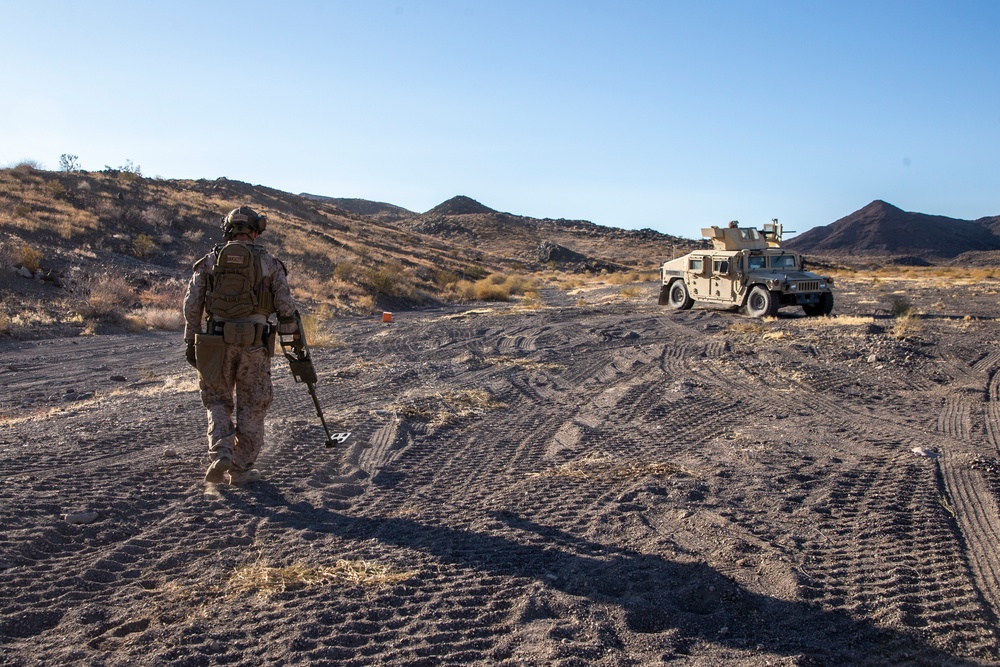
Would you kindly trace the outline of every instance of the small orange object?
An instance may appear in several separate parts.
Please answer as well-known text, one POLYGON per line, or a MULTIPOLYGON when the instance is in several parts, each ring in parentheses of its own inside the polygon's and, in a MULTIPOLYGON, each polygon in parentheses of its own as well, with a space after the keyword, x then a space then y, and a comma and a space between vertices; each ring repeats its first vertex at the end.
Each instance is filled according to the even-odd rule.
POLYGON ((383 312, 382 317, 382 321, 387 323, 392 321, 392 314, 389 312, 383 312))

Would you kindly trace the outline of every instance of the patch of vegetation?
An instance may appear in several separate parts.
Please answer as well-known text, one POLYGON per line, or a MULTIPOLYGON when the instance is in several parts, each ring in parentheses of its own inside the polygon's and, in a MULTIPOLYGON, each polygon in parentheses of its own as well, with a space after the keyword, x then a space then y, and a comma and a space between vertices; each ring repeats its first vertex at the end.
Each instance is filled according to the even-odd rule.
POLYGON ((912 315, 914 311, 914 307, 905 295, 899 294, 892 294, 889 299, 890 305, 890 311, 894 317, 908 317, 912 315))
POLYGON ((366 588, 378 588, 402 582, 415 577, 418 572, 411 570, 397 570, 379 563, 358 559, 338 559, 332 566, 297 561, 285 566, 273 564, 260 553, 255 560, 239 565, 228 576, 224 589, 228 595, 258 594, 265 596, 324 585, 347 585, 366 588))
POLYGON ((19 248, 17 255, 17 265, 28 269, 34 272, 40 268, 40 262, 42 258, 42 252, 33 247, 25 244, 19 248))
POLYGON ((480 389, 472 390, 453 390, 441 392, 406 403, 387 406, 385 410, 406 418, 429 422, 436 425, 450 424, 461 420, 483 415, 490 410, 503 408, 507 405, 497 400, 488 392, 480 389))

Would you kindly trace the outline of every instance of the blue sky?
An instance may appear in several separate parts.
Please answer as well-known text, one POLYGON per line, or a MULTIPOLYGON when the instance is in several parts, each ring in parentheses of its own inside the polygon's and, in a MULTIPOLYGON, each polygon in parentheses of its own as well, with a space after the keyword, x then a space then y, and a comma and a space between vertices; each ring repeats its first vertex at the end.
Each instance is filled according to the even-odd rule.
POLYGON ((737 220, 757 227, 775 217, 797 232, 830 223, 880 198, 907 210, 970 219, 1000 214, 1000 1, 673 1, 370 0, 314 2, 104 1, 0 0, 0 166, 30 159, 57 170, 61 153, 76 154, 83 169, 139 164, 144 175, 168 178, 232 178, 283 190, 390 202, 420 213, 459 193, 499 210, 537 217, 583 219, 614 227, 649 228, 695 239, 703 226, 737 220))

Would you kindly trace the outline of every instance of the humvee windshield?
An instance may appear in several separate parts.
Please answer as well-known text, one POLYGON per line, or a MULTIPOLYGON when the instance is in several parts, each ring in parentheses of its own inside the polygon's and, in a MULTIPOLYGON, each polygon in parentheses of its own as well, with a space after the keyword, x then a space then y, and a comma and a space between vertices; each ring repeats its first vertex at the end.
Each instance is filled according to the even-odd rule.
POLYGON ((796 268, 795 255, 781 255, 779 256, 772 256, 771 263, 772 268, 796 268))
POLYGON ((748 258, 748 269, 751 270, 763 269, 765 266, 766 260, 764 256, 752 256, 748 258))

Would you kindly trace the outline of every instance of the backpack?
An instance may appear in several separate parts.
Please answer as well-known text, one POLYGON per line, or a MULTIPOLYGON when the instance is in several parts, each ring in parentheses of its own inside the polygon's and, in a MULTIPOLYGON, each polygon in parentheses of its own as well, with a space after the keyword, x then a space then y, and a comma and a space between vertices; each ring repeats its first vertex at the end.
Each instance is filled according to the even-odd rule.
POLYGON ((232 241, 218 246, 214 249, 215 261, 209 280, 205 308, 213 318, 224 321, 243 318, 256 313, 268 315, 273 311, 273 294, 263 286, 263 273, 260 257, 263 247, 232 241))

